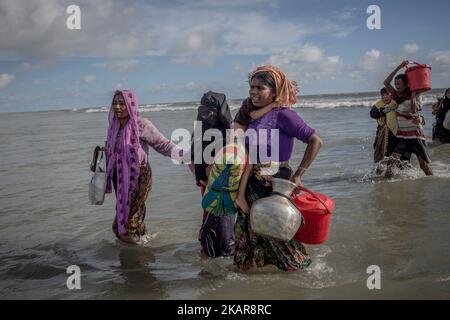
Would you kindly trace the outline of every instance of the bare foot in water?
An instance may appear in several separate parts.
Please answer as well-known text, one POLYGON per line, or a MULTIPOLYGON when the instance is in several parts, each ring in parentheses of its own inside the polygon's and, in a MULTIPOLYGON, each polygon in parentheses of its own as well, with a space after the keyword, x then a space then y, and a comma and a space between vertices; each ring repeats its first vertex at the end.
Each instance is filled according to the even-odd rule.
POLYGON ((394 175, 393 169, 393 165, 389 165, 385 172, 384 177, 387 179, 389 179, 393 177, 394 175))

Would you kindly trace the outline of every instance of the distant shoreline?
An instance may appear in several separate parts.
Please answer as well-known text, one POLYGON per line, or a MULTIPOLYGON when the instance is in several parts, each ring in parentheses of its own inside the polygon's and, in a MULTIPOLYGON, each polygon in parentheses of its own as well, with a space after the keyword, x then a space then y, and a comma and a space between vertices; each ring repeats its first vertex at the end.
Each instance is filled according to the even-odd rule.
MULTIPOLYGON (((91 106, 93 107, 86 106, 81 107, 69 107, 61 109, 50 109, 18 111, 11 112, 9 111, 1 111, 0 109, 0 114, 5 114, 32 113, 43 113, 56 112, 78 110, 76 111, 87 109, 100 109, 109 106, 91 106)), ((340 93, 330 93, 320 94, 300 95, 299 98, 329 97, 330 96, 341 96, 364 95, 374 95, 378 94, 378 91, 362 91, 364 92, 340 93)), ((190 101, 168 102, 146 103, 141 103, 140 106, 157 105, 163 105, 186 104, 197 104, 200 100, 200 96, 198 101, 190 101)), ((434 88, 427 93, 435 93, 440 91, 444 92, 447 88, 434 88)), ((236 101, 243 100, 246 98, 235 98, 231 99, 228 99, 228 101, 236 101)))

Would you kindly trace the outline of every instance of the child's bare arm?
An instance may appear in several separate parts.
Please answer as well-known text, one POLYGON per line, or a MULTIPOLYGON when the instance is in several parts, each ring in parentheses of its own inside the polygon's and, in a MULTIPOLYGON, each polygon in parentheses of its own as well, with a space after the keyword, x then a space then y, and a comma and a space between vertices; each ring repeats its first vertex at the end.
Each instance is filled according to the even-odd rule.
POLYGON ((275 102, 272 102, 272 103, 268 105, 257 110, 253 111, 250 113, 250 117, 254 120, 258 119, 262 117, 273 109, 279 107, 279 104, 275 102))
POLYGON ((393 70, 389 76, 384 80, 384 85, 388 91, 389 92, 393 95, 396 95, 396 91, 392 85, 391 84, 392 81, 399 70, 408 65, 409 61, 407 60, 406 60, 401 63, 401 64, 397 66, 397 68, 393 70))
POLYGON ((413 92, 411 98, 411 113, 415 114, 421 111, 422 109, 422 103, 421 96, 413 92))

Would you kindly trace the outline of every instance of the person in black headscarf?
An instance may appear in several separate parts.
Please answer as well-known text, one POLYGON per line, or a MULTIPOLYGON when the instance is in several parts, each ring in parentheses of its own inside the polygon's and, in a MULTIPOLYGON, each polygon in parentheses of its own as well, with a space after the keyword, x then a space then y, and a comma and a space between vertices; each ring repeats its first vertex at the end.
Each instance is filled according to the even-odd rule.
MULTIPOLYGON (((193 135, 191 147, 191 160, 194 164, 195 177, 197 185, 204 188, 208 180, 207 171, 208 164, 204 162, 203 152, 207 146, 215 141, 203 141, 203 137, 206 130, 211 129, 217 129, 221 131, 223 139, 222 147, 226 142, 226 130, 230 128, 231 120, 232 122, 231 113, 226 98, 225 94, 208 91, 201 99, 201 105, 199 106, 196 120, 202 123, 201 135, 193 135), (199 155, 201 151, 201 163, 197 163, 199 159, 194 156, 199 155)), ((213 158, 216 154, 212 154, 213 158)))
MULTIPOLYGON (((232 120, 230 111, 225 94, 209 91, 203 95, 198 111, 196 120, 200 122, 203 127, 199 131, 198 124, 194 131, 191 147, 191 159, 194 164, 194 172, 197 185, 201 187, 203 215, 202 225, 199 231, 198 239, 201 246, 201 252, 209 257, 230 256, 234 255, 235 249, 234 227, 235 215, 237 210, 235 200, 239 184, 240 175, 243 171, 241 165, 232 163, 216 164, 215 161, 228 154, 227 147, 232 149, 236 145, 227 145, 227 129, 230 129, 232 120), (205 142, 205 132, 210 129, 220 130, 221 137, 205 142), (204 155, 205 148, 212 146, 210 154, 204 155), (213 163, 204 157, 211 156, 213 163)), ((245 157, 245 149, 240 151, 245 157)))
POLYGON ((450 143, 450 129, 445 127, 444 122, 448 113, 450 109, 450 87, 445 92, 444 97, 440 98, 437 103, 433 104, 433 113, 436 118, 436 122, 433 128, 433 140, 438 141, 442 143, 450 143))

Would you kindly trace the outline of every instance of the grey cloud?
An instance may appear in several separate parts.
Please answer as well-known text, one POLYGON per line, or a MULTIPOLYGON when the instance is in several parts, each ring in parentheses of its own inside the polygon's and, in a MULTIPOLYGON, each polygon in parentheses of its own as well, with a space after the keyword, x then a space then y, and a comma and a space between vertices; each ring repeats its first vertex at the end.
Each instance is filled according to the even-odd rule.
MULTIPOLYGON (((3 0, 0 4, 0 59, 8 57, 50 59, 54 57, 115 57, 131 59, 140 56, 163 55, 173 56, 172 63, 194 63, 206 65, 213 63, 218 56, 230 54, 270 54, 289 47, 304 37, 321 31, 313 26, 308 29, 296 22, 283 20, 274 21, 270 16, 270 1, 263 0, 255 2, 245 1, 202 1, 198 2, 178 1, 178 4, 156 1, 150 3, 104 0, 99 3, 85 0, 78 1, 81 11, 81 30, 68 30, 65 23, 68 16, 66 9, 70 1, 44 0, 31 0, 27 1, 3 0), (243 9, 245 5, 261 9, 250 12, 243 9), (221 10, 211 10, 216 6, 221 10)), ((335 27, 336 32, 347 32, 335 27)))
POLYGON ((6 88, 9 84, 13 82, 15 78, 15 75, 4 73, 2 74, 0 74, 0 89, 6 88))

